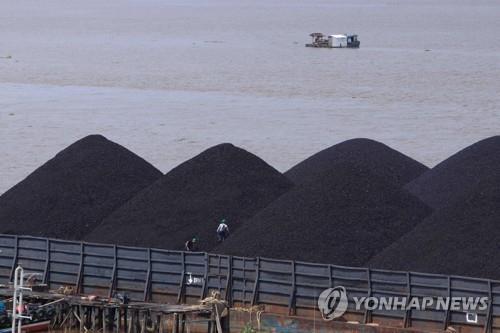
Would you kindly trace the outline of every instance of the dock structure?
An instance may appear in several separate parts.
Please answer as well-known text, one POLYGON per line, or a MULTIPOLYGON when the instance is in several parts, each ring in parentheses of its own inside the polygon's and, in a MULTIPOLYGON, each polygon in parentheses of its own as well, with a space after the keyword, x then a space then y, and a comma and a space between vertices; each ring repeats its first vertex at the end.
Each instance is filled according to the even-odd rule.
MULTIPOLYGON (((24 297, 29 302, 40 304, 39 308, 45 308, 50 319, 49 330, 55 330, 89 332, 96 332, 100 331, 104 333, 122 332, 127 333, 185 333, 190 332, 229 333, 229 321, 225 319, 228 315, 225 303, 212 297, 196 305, 180 304, 165 304, 142 302, 133 302, 127 303, 115 298, 104 298, 92 296, 65 295, 56 293, 31 291, 25 293, 24 297)), ((1 288, 0 297, 7 298, 13 294, 12 288, 1 288)))

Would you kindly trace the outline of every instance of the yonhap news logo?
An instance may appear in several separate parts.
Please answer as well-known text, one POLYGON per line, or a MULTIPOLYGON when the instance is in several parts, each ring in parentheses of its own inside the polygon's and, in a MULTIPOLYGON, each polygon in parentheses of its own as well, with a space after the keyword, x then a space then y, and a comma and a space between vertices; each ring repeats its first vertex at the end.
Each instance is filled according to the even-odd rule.
MULTIPOLYGON (((352 301, 353 309, 360 311, 386 310, 391 311, 401 311, 416 310, 423 311, 427 310, 448 311, 446 310, 465 312, 468 323, 470 315, 477 316, 477 312, 483 311, 487 310, 489 301, 488 297, 475 297, 467 296, 445 297, 404 297, 392 296, 382 297, 365 296, 361 297, 353 296, 352 301)), ((329 321, 342 316, 347 310, 349 302, 346 289, 343 285, 338 287, 325 289, 319 296, 318 301, 318 307, 324 320, 329 321)))
POLYGON ((348 304, 348 301, 346 289, 341 286, 333 288, 329 288, 325 290, 319 295, 318 302, 318 306, 322 316, 324 320, 329 321, 342 316, 346 312, 348 304))

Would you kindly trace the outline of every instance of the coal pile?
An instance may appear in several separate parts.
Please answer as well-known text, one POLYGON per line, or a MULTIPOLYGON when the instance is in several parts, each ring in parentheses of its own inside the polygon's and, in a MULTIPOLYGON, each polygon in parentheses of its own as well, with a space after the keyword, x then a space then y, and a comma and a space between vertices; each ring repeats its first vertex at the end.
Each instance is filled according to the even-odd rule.
POLYGON ((199 239, 198 250, 209 250, 216 245, 216 230, 219 222, 222 218, 226 219, 231 232, 235 231, 243 221, 251 217, 281 195, 290 189, 292 185, 288 179, 255 155, 229 144, 222 144, 211 148, 175 168, 124 205, 105 220, 102 225, 86 238, 91 241, 106 242, 138 246, 147 246, 171 249, 183 249, 185 241, 195 236, 199 239))
POLYGON ((284 259, 291 259, 345 265, 363 265, 374 255, 410 230, 430 213, 430 209, 420 201, 397 185, 381 176, 374 174, 369 168, 345 162, 337 162, 334 166, 322 171, 321 177, 299 184, 273 202, 249 221, 214 251, 222 253, 245 256, 261 256, 284 259))
POLYGON ((379 142, 368 139, 359 138, 342 142, 319 152, 293 167, 284 174, 296 184, 307 182, 315 178, 320 178, 331 171, 336 169, 336 164, 347 162, 360 167, 369 169, 374 175, 378 176, 395 185, 402 186, 419 176, 428 170, 426 166, 395 150, 379 142))
POLYGON ((78 141, 62 151, 0 197, 0 210, 1 232, 6 233, 53 237, 67 239, 80 239, 113 211, 128 200, 138 192, 158 179, 163 174, 151 165, 125 148, 98 135, 91 135, 78 141))
POLYGON ((455 203, 438 211, 425 220, 414 229, 372 259, 369 263, 370 267, 402 270, 406 270, 487 278, 500 279, 500 267, 498 263, 498 253, 500 249, 500 221, 498 217, 500 213, 500 188, 498 180, 485 178, 477 184, 470 193, 457 199, 455 203))
POLYGON ((458 199, 469 193, 474 189, 483 190, 476 185, 481 182, 485 185, 485 190, 488 189, 488 185, 481 181, 487 178, 495 184, 500 184, 500 136, 494 136, 476 143, 453 155, 410 183, 406 187, 408 190, 430 206, 436 209, 448 206, 455 203, 458 199))

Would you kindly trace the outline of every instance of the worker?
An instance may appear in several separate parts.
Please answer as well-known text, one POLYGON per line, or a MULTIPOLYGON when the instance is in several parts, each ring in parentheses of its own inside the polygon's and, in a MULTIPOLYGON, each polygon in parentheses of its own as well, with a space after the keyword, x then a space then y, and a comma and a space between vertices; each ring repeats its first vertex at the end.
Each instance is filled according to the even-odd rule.
POLYGON ((229 235, 229 229, 226 223, 226 219, 222 219, 217 229, 217 236, 218 242, 221 242, 225 240, 229 235))
POLYGON ((185 247, 185 251, 192 252, 190 251, 194 251, 197 245, 197 239, 198 238, 194 237, 193 238, 187 241, 186 240, 185 247))

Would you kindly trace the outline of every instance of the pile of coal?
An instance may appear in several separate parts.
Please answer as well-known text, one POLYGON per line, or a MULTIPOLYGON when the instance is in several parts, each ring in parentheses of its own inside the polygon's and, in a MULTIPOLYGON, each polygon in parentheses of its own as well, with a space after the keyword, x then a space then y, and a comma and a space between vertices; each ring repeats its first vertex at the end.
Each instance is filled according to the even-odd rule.
POLYGON ((368 139, 358 138, 342 142, 319 152, 293 167, 284 174, 295 183, 300 184, 325 176, 325 174, 335 170, 338 163, 348 163, 368 169, 375 175, 394 185, 402 186, 419 176, 428 170, 426 166, 395 150, 379 142, 368 139))
POLYGON ((500 269, 495 262, 495 254, 499 247, 500 226, 498 218, 500 211, 500 136, 496 136, 478 142, 453 155, 407 185, 407 189, 434 208, 434 213, 414 229, 369 261, 370 266, 380 268, 473 276, 500 279, 500 269))
POLYGON ((455 203, 439 210, 393 244, 370 260, 369 266, 376 268, 406 270, 487 278, 500 279, 500 267, 498 263, 498 259, 500 232, 500 204, 500 186, 497 178, 492 179, 485 177, 468 194, 456 199, 455 203))
POLYGON ((90 135, 76 142, 62 151, 0 197, 0 232, 5 233, 52 237, 67 239, 80 239, 102 221, 108 215, 140 191, 158 179, 162 174, 150 164, 125 148, 98 135, 90 135))
POLYGON ((480 191, 487 190, 490 186, 498 186, 500 183, 500 136, 494 136, 478 142, 466 148, 450 157, 411 182, 406 187, 408 190, 430 206, 436 209, 448 206, 457 202, 457 200, 466 196, 476 190, 480 191), (491 185, 481 181, 484 179, 490 179, 491 185), (484 184, 485 188, 477 187, 480 182, 484 184))
POLYGON ((197 237, 197 250, 209 250, 217 244, 216 230, 220 220, 225 219, 231 233, 236 231, 241 224, 291 188, 292 184, 285 176, 254 155, 230 144, 220 144, 209 149, 175 168, 146 189, 141 192, 103 221, 102 225, 85 238, 92 241, 138 246, 147 246, 171 249, 182 249, 186 240, 197 237))
POLYGON ((338 162, 323 169, 320 175, 298 184, 265 208, 214 250, 220 253, 244 256, 259 256, 283 259, 290 259, 353 266, 362 266, 372 257, 411 229, 430 213, 429 208, 394 182, 376 174, 370 169, 374 164, 369 162, 365 167, 348 162, 338 162))

